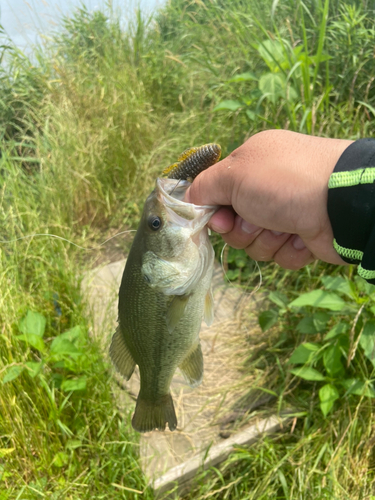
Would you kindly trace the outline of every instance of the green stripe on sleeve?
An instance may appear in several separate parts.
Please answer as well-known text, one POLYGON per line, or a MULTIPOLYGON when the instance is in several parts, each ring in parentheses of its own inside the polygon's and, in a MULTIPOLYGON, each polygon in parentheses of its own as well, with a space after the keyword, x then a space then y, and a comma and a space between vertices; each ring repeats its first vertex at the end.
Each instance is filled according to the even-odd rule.
POLYGON ((370 270, 364 269, 359 263, 358 270, 358 274, 363 278, 366 280, 373 279, 375 278, 375 270, 370 270))
POLYGON ((370 167, 366 168, 363 168, 351 171, 333 172, 330 177, 328 185, 329 189, 352 186, 360 184, 369 184, 375 182, 375 167, 370 167))
POLYGON ((359 250, 356 250, 343 247, 337 243, 336 239, 333 240, 333 245, 335 249, 339 255, 347 258, 356 260, 361 261, 363 257, 363 252, 359 250))

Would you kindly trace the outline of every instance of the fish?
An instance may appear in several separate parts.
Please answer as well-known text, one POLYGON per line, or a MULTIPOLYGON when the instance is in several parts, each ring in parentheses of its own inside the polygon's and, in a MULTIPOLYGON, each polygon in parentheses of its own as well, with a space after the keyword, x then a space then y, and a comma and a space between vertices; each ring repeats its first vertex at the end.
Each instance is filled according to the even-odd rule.
MULTIPOLYGON (((170 388, 174 373, 179 368, 190 386, 197 387, 203 379, 203 358, 199 335, 202 319, 210 326, 214 318, 214 307, 211 287, 214 259, 214 251, 208 235, 207 222, 219 207, 215 206, 198 206, 184 201, 186 191, 192 183, 185 178, 198 175, 200 168, 195 166, 193 171, 186 169, 180 174, 178 179, 157 177, 154 189, 146 200, 141 219, 127 261, 119 290, 118 325, 111 342, 110 357, 115 367, 122 376, 129 380, 138 364, 140 376, 140 388, 132 421, 133 428, 139 432, 149 432, 157 429, 163 431, 168 427, 171 432, 177 428, 177 419, 170 388)), ((202 152, 201 148, 192 148, 181 162, 191 157, 191 165, 195 165, 195 160, 202 152)), ((210 163, 205 157, 204 169, 217 161, 216 151, 210 163)))

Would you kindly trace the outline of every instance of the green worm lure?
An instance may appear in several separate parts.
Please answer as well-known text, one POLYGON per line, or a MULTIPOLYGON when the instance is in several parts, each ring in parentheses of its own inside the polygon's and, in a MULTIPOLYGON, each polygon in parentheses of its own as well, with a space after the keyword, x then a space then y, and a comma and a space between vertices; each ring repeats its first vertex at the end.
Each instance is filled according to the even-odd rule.
POLYGON ((199 173, 218 162, 221 155, 221 149, 220 145, 214 143, 210 143, 202 146, 190 148, 183 152, 178 158, 176 162, 169 166, 163 171, 163 175, 167 175, 169 179, 186 180, 192 182, 199 173))

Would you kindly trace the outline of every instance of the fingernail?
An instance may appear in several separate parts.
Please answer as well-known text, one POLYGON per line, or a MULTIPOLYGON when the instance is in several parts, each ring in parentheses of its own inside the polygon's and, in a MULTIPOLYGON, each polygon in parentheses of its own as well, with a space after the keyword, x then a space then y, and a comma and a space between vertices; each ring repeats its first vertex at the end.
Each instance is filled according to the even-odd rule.
POLYGON ((242 231, 248 234, 252 234, 261 229, 260 227, 250 223, 242 219, 241 226, 240 226, 242 231))
POLYGON ((277 236, 284 234, 283 232, 275 231, 271 231, 271 233, 277 236))
POLYGON ((306 248, 306 246, 301 238, 297 235, 294 239, 292 245, 293 243, 293 247, 297 250, 301 250, 305 248, 306 248))

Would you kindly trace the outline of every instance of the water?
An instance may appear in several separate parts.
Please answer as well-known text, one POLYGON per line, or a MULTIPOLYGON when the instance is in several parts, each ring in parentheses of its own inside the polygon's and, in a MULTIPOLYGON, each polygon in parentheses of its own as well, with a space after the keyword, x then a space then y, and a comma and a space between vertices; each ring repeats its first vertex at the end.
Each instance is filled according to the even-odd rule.
POLYGON ((20 49, 27 52, 30 47, 36 43, 42 42, 52 30, 56 30, 59 24, 59 18, 62 16, 69 16, 75 8, 79 7, 83 4, 91 11, 97 9, 105 10, 111 7, 115 12, 119 12, 123 21, 132 16, 138 4, 144 12, 150 12, 164 3, 164 0, 141 0, 136 2, 131 0, 49 0, 0 0, 0 23, 5 30, 7 34, 20 49))

